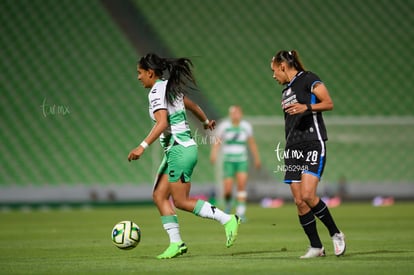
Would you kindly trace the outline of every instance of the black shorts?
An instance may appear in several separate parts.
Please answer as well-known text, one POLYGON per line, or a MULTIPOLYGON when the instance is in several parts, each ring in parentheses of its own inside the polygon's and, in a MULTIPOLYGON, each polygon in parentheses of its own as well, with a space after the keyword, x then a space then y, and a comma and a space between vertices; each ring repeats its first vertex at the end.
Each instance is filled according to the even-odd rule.
POLYGON ((305 173, 313 175, 320 179, 322 175, 325 166, 326 160, 326 147, 324 141, 308 141, 302 143, 294 144, 286 148, 284 153, 285 171, 285 175, 284 182, 289 184, 293 182, 300 182, 302 174, 305 173))

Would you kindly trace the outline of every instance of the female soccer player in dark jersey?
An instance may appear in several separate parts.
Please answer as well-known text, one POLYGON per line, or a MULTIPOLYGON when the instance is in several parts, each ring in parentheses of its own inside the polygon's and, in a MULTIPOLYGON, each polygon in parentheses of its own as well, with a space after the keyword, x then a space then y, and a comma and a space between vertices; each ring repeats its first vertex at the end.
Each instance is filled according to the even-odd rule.
POLYGON ((326 205, 316 194, 318 184, 323 172, 326 160, 326 149, 327 133, 321 112, 333 110, 333 103, 326 87, 317 75, 304 69, 296 51, 289 51, 281 50, 272 58, 271 65, 273 77, 280 84, 285 86, 282 92, 282 99, 281 103, 285 119, 285 132, 286 144, 284 153, 285 165, 285 183, 289 184, 297 209, 300 222, 310 242, 310 246, 306 254, 299 258, 311 258, 325 256, 325 251, 317 231, 315 216, 321 220, 328 229, 333 242, 335 255, 339 256, 345 254, 345 236, 337 227, 326 205))

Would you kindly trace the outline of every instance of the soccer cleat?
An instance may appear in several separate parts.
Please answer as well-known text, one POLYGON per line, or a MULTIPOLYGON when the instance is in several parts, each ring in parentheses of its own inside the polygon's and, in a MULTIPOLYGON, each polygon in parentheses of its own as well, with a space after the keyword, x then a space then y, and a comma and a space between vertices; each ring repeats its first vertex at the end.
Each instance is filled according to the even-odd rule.
POLYGON ((178 243, 178 242, 176 243, 170 243, 169 247, 161 254, 156 257, 159 259, 168 259, 176 257, 183 254, 187 252, 188 249, 184 242, 178 243))
POLYGON ((318 248, 310 247, 309 248, 306 254, 300 257, 302 259, 311 258, 320 257, 324 257, 325 255, 325 251, 323 247, 322 248, 318 248))
POLYGON ((336 256, 340 256, 344 254, 346 249, 345 239, 345 235, 341 232, 339 233, 335 233, 332 237, 332 239, 334 247, 334 252, 336 256))
POLYGON ((228 248, 232 246, 235 241, 237 237, 239 224, 240 224, 240 220, 238 216, 236 215, 232 215, 231 219, 226 223, 224 224, 226 236, 227 238, 226 245, 228 248))

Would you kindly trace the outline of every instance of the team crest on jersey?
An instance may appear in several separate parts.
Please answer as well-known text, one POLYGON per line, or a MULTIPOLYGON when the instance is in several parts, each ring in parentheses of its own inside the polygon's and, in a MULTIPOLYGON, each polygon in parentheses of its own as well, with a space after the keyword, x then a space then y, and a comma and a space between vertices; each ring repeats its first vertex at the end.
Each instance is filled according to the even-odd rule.
POLYGON ((286 96, 289 96, 292 92, 291 88, 288 88, 286 91, 286 96))

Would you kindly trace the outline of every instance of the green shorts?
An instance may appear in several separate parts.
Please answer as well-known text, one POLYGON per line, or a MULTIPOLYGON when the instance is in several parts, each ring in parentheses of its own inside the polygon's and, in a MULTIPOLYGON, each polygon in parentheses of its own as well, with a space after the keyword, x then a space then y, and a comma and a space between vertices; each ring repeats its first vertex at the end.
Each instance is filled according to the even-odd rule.
POLYGON ((197 163, 198 153, 198 149, 196 145, 185 147, 181 145, 177 144, 173 146, 166 152, 158 170, 158 174, 168 174, 168 182, 177 182, 181 179, 181 182, 191 182, 191 178, 193 170, 197 163))
POLYGON ((247 173, 248 171, 248 161, 234 162, 232 162, 224 161, 223 166, 223 172, 224 178, 231 178, 235 177, 236 174, 240 172, 244 172, 247 173))

